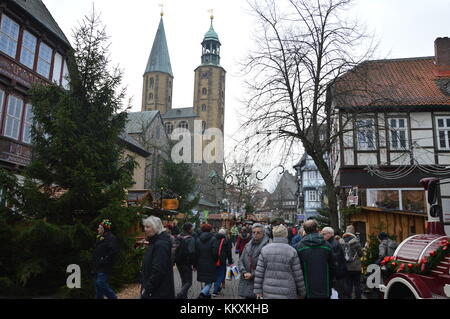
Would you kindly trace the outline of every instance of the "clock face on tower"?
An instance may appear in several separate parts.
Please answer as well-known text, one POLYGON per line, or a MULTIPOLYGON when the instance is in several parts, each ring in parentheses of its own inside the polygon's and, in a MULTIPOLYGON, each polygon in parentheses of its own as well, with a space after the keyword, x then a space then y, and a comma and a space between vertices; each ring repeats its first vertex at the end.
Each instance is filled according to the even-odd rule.
POLYGON ((208 78, 208 72, 202 72, 201 74, 201 78, 206 79, 208 78))

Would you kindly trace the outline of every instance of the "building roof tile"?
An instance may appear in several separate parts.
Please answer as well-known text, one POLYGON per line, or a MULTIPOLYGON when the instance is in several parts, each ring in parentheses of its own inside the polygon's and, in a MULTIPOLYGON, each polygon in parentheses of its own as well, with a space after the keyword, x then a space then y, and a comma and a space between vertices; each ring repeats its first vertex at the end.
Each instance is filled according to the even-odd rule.
POLYGON ((333 92, 334 100, 337 107, 387 106, 407 106, 450 105, 450 90, 445 88, 445 84, 450 80, 437 76, 434 57, 419 57, 417 58, 382 60, 367 61, 359 65, 339 78, 334 85, 333 92))

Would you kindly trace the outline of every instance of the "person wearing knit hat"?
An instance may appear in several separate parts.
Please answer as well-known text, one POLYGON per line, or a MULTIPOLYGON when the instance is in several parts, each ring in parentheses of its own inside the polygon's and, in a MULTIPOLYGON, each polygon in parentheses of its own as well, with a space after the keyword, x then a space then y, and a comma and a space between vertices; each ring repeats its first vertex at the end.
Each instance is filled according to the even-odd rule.
POLYGON ((273 242, 268 244, 262 248, 255 272, 254 287, 254 292, 258 298, 273 299, 296 299, 305 295, 305 287, 302 270, 297 252, 294 248, 289 245, 288 236, 288 229, 283 224, 273 227, 273 242))
POLYGON ((112 225, 111 221, 108 219, 104 219, 99 225, 97 231, 98 234, 93 255, 93 260, 92 271, 95 281, 96 299, 104 299, 105 295, 109 299, 117 299, 117 296, 107 283, 108 277, 112 270, 113 265, 118 252, 118 246, 116 237, 111 233, 112 225))

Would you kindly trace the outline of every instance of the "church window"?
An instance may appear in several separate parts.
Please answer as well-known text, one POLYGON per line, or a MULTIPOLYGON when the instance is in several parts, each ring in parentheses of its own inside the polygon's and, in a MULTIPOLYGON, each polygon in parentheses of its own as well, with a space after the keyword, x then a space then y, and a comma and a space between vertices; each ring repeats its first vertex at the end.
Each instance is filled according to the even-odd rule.
POLYGON ((172 123, 168 122, 166 123, 165 124, 166 133, 169 135, 172 134, 173 130, 173 128, 174 128, 172 123))
POLYGON ((205 95, 207 95, 207 89, 205 88, 202 89, 202 94, 205 95))
POLYGON ((153 94, 151 93, 149 93, 149 99, 152 100, 153 100, 153 94))
POLYGON ((150 78, 149 88, 152 89, 154 88, 154 78, 150 78))
POLYGON ((206 104, 203 104, 201 108, 202 110, 202 112, 206 112, 207 109, 206 104))
POLYGON ((169 104, 171 101, 171 96, 169 94, 168 99, 169 104))
POLYGON ((178 126, 179 128, 184 129, 188 129, 188 123, 185 121, 181 121, 178 126))

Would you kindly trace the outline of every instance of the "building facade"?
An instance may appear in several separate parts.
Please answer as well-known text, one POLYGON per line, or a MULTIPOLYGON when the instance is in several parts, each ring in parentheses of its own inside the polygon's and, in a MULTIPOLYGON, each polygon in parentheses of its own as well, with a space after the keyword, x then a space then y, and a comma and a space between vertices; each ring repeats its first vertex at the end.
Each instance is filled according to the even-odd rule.
POLYGON ((305 153, 297 165, 293 166, 296 171, 297 182, 298 188, 296 193, 297 195, 297 203, 298 213, 297 220, 302 221, 306 220, 310 217, 313 217, 319 214, 318 209, 323 208, 324 200, 324 190, 325 183, 319 171, 312 158, 305 153))
MULTIPOLYGON (((332 157, 334 173, 337 184, 343 190, 342 195, 341 207, 345 207, 346 197, 345 189, 358 189, 357 205, 363 208, 362 213, 351 218, 358 227, 360 233, 370 234, 380 225, 384 225, 382 230, 396 234, 398 241, 421 231, 426 217, 426 209, 425 192, 419 182, 421 178, 435 176, 442 177, 450 173, 450 85, 450 38, 438 38, 435 42, 435 56, 403 59, 368 61, 356 67, 338 80, 330 90, 330 105, 338 110, 337 124, 335 129, 342 132, 339 142, 334 147, 332 157)), ((444 213, 443 220, 447 226, 450 225, 450 214, 444 212, 450 211, 450 188, 443 184, 441 190, 444 213)))
POLYGON ((215 204, 223 198, 224 188, 219 184, 211 183, 211 177, 215 175, 223 176, 223 165, 222 161, 223 149, 224 116, 225 102, 225 89, 226 71, 220 64, 220 52, 221 44, 218 36, 213 27, 213 18, 211 15, 211 25, 201 44, 202 51, 201 63, 195 70, 193 107, 185 108, 173 108, 172 104, 174 75, 173 75, 167 41, 164 28, 163 17, 161 17, 143 79, 143 88, 142 111, 160 111, 165 124, 167 135, 172 136, 175 129, 185 129, 191 133, 191 147, 190 162, 193 172, 197 179, 197 191, 207 200, 215 204), (200 153, 194 149, 195 142, 201 143, 202 154, 212 140, 212 138, 203 136, 200 142, 194 138, 194 131, 201 135, 211 128, 220 129, 222 143, 218 143, 216 148, 211 152, 213 156, 218 156, 218 160, 208 164, 200 153))
POLYGON ((28 92, 34 83, 55 83, 68 89, 68 71, 67 56, 71 47, 69 42, 41 0, 5 0, 0 3, 0 167, 19 171, 30 163, 32 155, 31 140, 31 130, 33 114, 33 110, 28 92))

